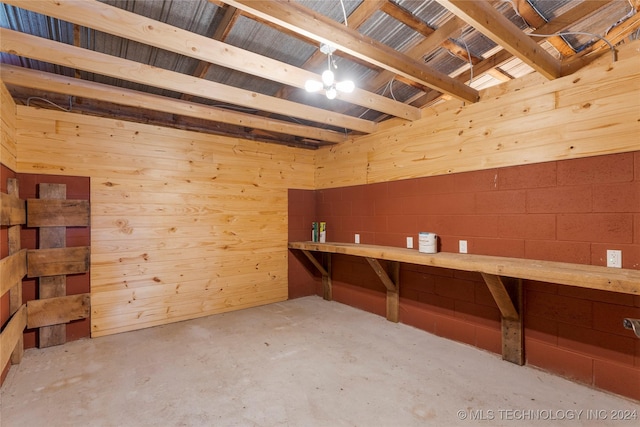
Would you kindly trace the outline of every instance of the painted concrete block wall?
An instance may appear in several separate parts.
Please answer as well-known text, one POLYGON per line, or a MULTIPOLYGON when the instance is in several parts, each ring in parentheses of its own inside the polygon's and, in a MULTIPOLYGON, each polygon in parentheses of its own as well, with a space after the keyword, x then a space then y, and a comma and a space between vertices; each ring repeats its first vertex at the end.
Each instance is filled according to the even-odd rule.
MULTIPOLYGON (((316 220, 315 216, 316 210, 316 192, 312 190, 289 189, 288 194, 288 241, 298 241, 311 240, 311 223, 316 220)), ((290 252, 288 259, 288 272, 289 280, 288 295, 289 299, 316 294, 320 292, 320 283, 314 279, 313 272, 313 266, 305 258, 303 254, 290 252)))
MULTIPOLYGON (((359 233, 362 243, 404 247, 407 236, 413 236, 417 246, 418 231, 431 231, 440 234, 442 251, 457 252, 459 239, 467 240, 469 253, 603 265, 607 249, 623 250, 623 268, 640 269, 640 151, 596 157, 552 162, 316 191, 316 213, 306 212, 317 221, 327 221, 328 241, 353 242, 354 233, 359 233)), ((525 344, 528 363, 580 382, 640 400, 640 340, 622 326, 623 317, 640 317, 640 297, 525 280, 525 344)), ((497 353, 501 352, 499 311, 479 274, 420 266, 402 265, 400 321, 439 335, 497 353)), ((354 257, 333 255, 332 259, 334 299, 380 315, 385 313, 384 287, 365 261, 354 257)), ((290 275, 293 287, 303 288, 304 275, 290 275)), ((318 287, 319 278, 314 276, 309 282, 318 287)))
POLYGON ((640 183, 637 177, 640 154, 637 152, 503 168, 318 191, 318 217, 327 222, 329 240, 352 242, 354 232, 361 233, 361 242, 404 247, 407 236, 413 236, 417 243, 418 231, 434 231, 440 236, 441 251, 457 252, 459 239, 467 240, 470 253, 540 259, 598 265, 605 265, 606 249, 623 250, 623 268, 640 268, 640 242, 634 234, 640 208, 640 183))

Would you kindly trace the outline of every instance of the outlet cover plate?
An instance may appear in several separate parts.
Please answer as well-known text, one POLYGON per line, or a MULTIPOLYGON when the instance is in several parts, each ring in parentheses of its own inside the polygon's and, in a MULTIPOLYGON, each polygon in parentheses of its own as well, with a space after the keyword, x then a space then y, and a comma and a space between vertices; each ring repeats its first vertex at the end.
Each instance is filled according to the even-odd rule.
POLYGON ((360 242, 360 236, 359 234, 355 234, 354 241, 357 244, 361 243, 360 242))
POLYGON ((412 249, 413 247, 413 237, 407 237, 406 240, 406 244, 407 248, 412 249))
POLYGON ((622 251, 620 250, 607 250, 607 267, 622 268, 622 251))
POLYGON ((468 249, 467 242, 466 240, 459 240, 459 253, 468 253, 468 249))

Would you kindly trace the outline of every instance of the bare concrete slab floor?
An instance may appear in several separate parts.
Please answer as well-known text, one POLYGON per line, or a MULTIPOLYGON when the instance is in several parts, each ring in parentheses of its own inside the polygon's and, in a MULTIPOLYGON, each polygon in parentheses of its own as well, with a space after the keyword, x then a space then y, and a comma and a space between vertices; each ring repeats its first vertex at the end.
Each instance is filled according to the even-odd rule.
POLYGON ((406 325, 390 323, 378 316, 313 296, 271 305, 92 340, 84 340, 49 349, 27 351, 22 364, 13 367, 1 392, 1 426, 426 426, 577 426, 640 426, 640 404, 582 386, 534 369, 512 365, 489 353, 425 333, 406 325), (634 414, 636 419, 616 420, 615 415, 634 414))

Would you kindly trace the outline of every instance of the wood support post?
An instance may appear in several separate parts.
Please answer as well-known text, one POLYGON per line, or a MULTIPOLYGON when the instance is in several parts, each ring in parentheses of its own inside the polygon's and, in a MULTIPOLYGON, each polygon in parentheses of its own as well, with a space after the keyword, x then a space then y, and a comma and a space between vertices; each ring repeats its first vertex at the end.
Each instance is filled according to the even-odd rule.
MULTIPOLYGON (((57 276, 40 277, 39 282, 39 298, 42 299, 66 296, 66 275, 55 275, 57 276)), ((45 249, 62 248, 66 247, 66 227, 62 226, 56 226, 52 227, 42 227, 39 229, 40 239, 39 249, 45 249)), ((43 348, 66 343, 66 324, 58 324, 60 325, 47 326, 39 328, 39 347, 43 348)), ((40 184, 40 199, 66 199, 66 185, 62 184, 40 184)))
POLYGON ((390 270, 391 278, 382 266, 378 260, 374 258, 366 257, 366 259, 375 272, 381 280, 387 290, 386 301, 386 306, 387 320, 394 322, 399 322, 399 272, 400 270, 398 261, 390 261, 390 270))
POLYGON ((525 361, 524 344, 524 334, 522 314, 523 312, 523 293, 522 280, 483 273, 482 275, 501 313, 502 345, 502 353, 503 359, 519 365, 523 365, 525 361))

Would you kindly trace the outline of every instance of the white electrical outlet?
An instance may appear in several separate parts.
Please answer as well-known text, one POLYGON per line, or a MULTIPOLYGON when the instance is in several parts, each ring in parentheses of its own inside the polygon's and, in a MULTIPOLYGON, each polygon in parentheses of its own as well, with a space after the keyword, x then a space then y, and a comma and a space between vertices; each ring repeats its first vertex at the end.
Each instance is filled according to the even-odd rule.
POLYGON ((622 251, 620 250, 607 250, 607 267, 623 268, 622 267, 622 251))
POLYGON ((465 240, 459 240, 459 253, 467 253, 468 251, 467 245, 467 241, 465 240))
POLYGON ((354 242, 357 244, 361 243, 360 242, 360 236, 359 234, 355 234, 354 242))
POLYGON ((406 240, 406 247, 410 249, 414 248, 413 247, 413 237, 407 237, 406 240))

